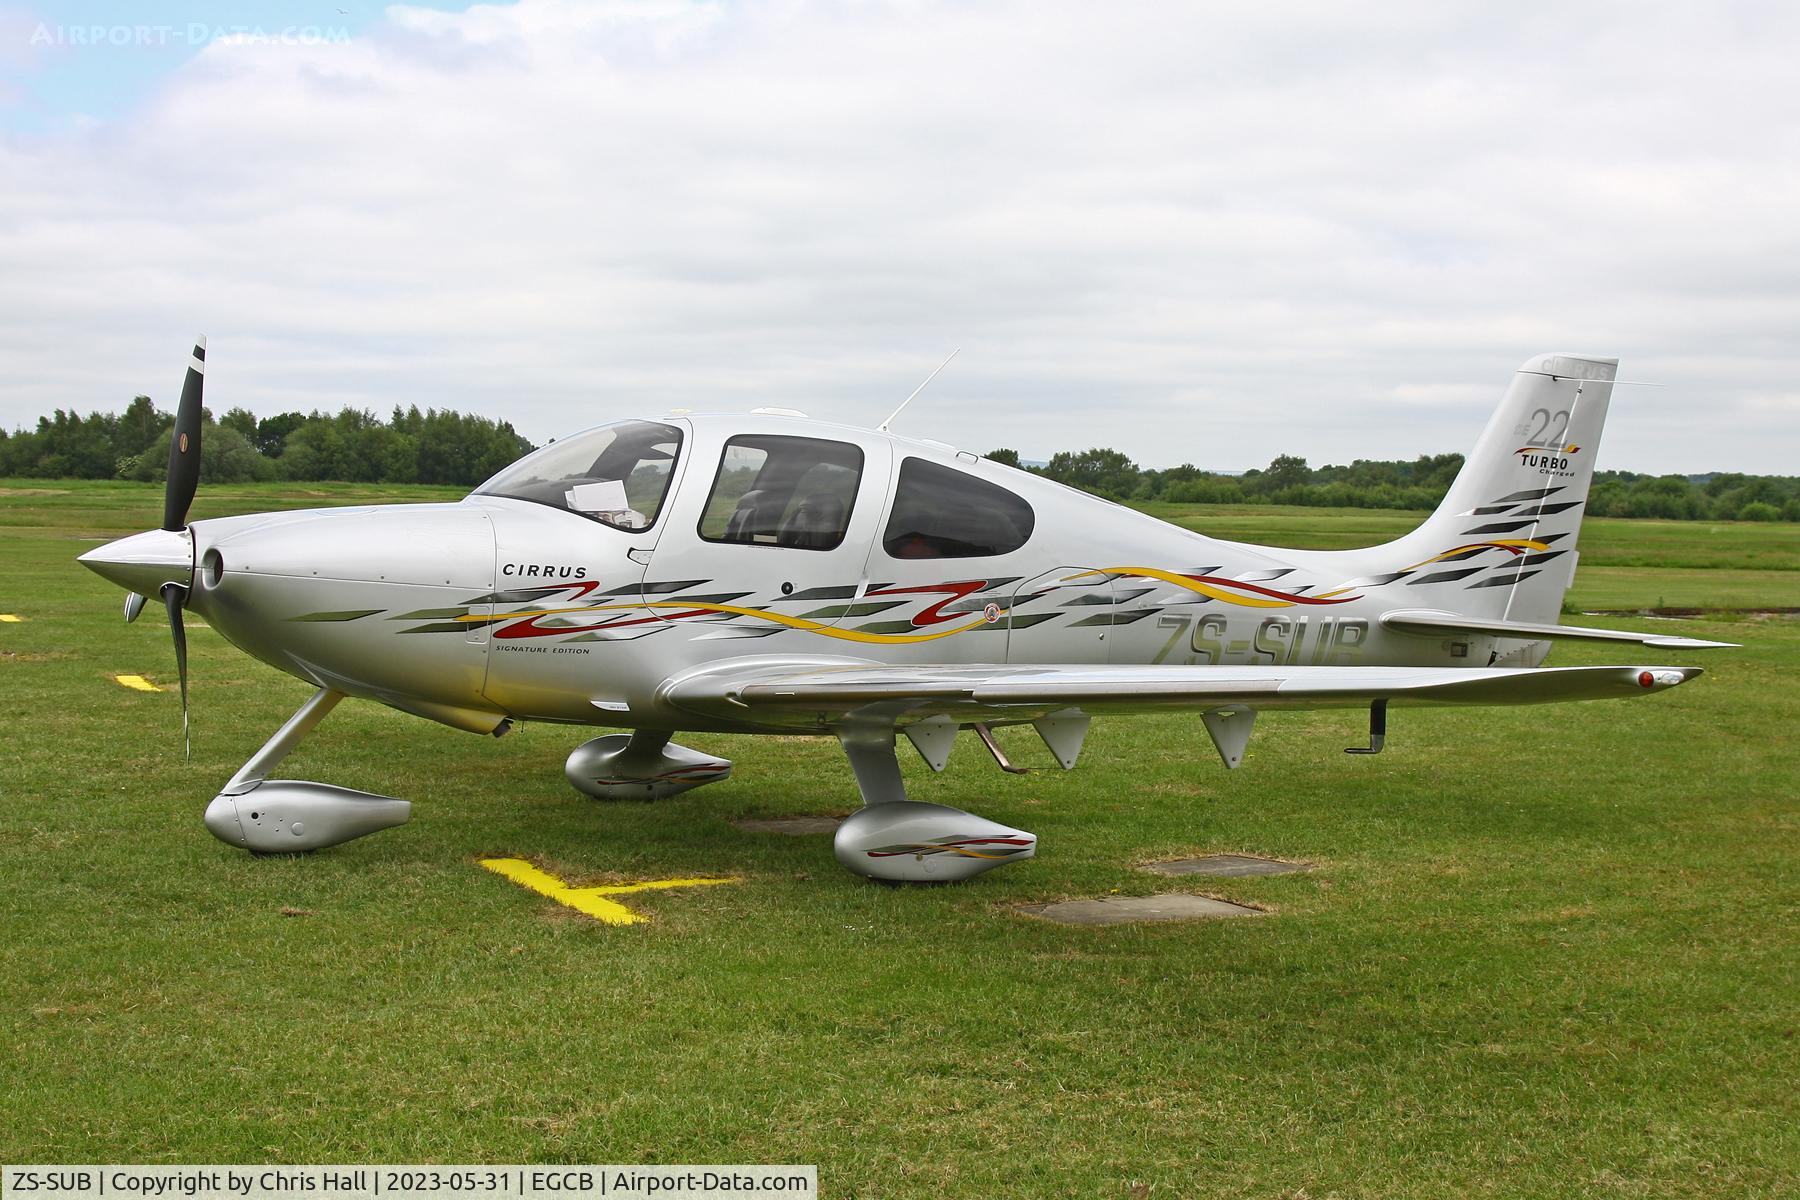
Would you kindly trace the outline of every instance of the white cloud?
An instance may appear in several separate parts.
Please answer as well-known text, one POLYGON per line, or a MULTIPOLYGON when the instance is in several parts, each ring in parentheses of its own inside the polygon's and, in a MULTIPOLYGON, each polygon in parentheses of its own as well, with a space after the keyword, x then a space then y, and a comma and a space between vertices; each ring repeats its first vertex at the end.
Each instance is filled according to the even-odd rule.
POLYGON ((1617 398, 1602 464, 1640 469, 1793 471, 1800 454, 1799 86, 1791 70, 1796 19, 1774 4, 1660 12, 1631 4, 1549 9, 1427 3, 1261 6, 982 4, 582 4, 529 2, 452 14, 395 7, 376 30, 340 45, 213 43, 128 118, 0 142, 0 421, 18 423, 54 407, 119 407, 138 389, 171 401, 190 334, 212 336, 209 399, 217 411, 433 403, 509 417, 534 440, 639 411, 778 403, 872 425, 956 345, 964 354, 910 410, 901 428, 979 449, 1013 444, 1029 455, 1109 443, 1147 463, 1245 467, 1291 451, 1319 462, 1467 448, 1513 365, 1550 348, 1620 354, 1626 377, 1666 383, 1617 398))

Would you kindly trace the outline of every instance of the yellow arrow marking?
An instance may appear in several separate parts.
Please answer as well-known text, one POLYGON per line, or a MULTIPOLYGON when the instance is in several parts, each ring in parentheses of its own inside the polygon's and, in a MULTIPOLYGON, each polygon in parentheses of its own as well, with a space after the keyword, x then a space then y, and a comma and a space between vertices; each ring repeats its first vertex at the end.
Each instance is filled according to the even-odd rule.
POLYGON ((645 881, 631 884, 572 887, 563 880, 522 859, 514 858, 489 858, 479 860, 479 865, 529 889, 605 923, 613 925, 626 925, 645 922, 647 918, 606 897, 653 890, 735 883, 742 881, 736 877, 714 878, 693 878, 645 881))
POLYGON ((14 614, 0 614, 0 623, 19 623, 23 621, 23 618, 14 614))
POLYGON ((164 690, 140 675, 132 674, 119 674, 112 677, 120 685, 130 689, 146 692, 160 692, 164 690))

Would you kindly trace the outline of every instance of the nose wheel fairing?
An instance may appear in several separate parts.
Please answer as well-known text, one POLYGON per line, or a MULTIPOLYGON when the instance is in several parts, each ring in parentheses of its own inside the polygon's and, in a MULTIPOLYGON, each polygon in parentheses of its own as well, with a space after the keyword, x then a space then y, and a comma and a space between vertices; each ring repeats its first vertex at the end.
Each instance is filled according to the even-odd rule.
POLYGON ((220 794, 209 804, 204 817, 205 827, 223 842, 257 853, 293 853, 325 848, 408 822, 412 807, 407 801, 328 784, 291 780, 270 780, 241 795, 220 794))
POLYGON ((328 784, 306 781, 266 779, 268 775, 343 698, 343 693, 321 687, 232 778, 208 806, 203 819, 208 830, 225 843, 257 853, 293 853, 325 848, 409 821, 412 808, 407 801, 328 784))

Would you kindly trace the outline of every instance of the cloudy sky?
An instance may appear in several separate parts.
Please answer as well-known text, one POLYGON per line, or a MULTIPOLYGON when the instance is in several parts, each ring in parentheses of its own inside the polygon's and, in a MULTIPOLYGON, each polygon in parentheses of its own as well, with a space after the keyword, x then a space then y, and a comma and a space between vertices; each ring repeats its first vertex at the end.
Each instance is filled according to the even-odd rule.
POLYGON ((977 450, 1014 445, 1027 457, 1107 443, 1147 464, 1239 469, 1294 452, 1316 463, 1467 449, 1517 363, 1546 349, 1619 355, 1624 378, 1664 385, 1618 389, 1600 465, 1647 471, 1800 471, 1800 10, 1772 4, 1270 4, 566 2, 447 8, 321 3, 0 3, 0 424, 26 424, 53 407, 118 409, 139 390, 172 407, 191 335, 210 335, 208 403, 257 411, 428 403, 506 417, 536 442, 618 416, 775 404, 874 425, 954 348, 962 351, 898 427, 977 450))

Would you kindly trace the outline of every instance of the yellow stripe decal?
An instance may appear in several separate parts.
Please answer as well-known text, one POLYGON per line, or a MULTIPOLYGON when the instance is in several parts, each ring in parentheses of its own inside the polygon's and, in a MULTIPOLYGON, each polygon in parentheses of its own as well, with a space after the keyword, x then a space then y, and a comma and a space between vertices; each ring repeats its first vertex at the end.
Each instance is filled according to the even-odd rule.
POLYGON ((742 882, 736 877, 711 878, 688 878, 646 881, 629 884, 576 887, 520 858, 489 858, 479 860, 479 865, 526 888, 609 925, 621 926, 645 922, 647 918, 606 897, 646 891, 742 882))
POLYGON ((1294 607, 1294 602, 1259 596, 1248 596, 1196 581, 1186 576, 1152 567, 1125 566, 1099 570, 1084 571, 1065 578, 1065 582, 1092 576, 1113 574, 1138 576, 1157 580, 1228 603, 1253 608, 1279 608, 1294 607))
POLYGON ((131 674, 117 674, 112 677, 120 685, 133 690, 155 693, 164 691, 141 675, 131 674))
MULTIPOLYGON (((451 618, 456 623, 486 623, 566 615, 645 610, 677 610, 688 613, 715 613, 766 621, 792 629, 844 641, 868 644, 915 644, 939 640, 996 623, 984 614, 965 624, 912 634, 888 634, 841 628, 798 616, 737 605, 673 600, 525 609, 500 613, 469 613, 451 618)), ((1163 569, 1145 566, 1119 566, 1078 572, 1063 578, 1063 583, 1099 576, 1134 576, 1163 582, 1228 604, 1255 609, 1278 609, 1333 600, 1351 589, 1342 586, 1306 599, 1288 599, 1242 592, 1163 569)), ((1549 548, 1547 543, 1530 539, 1504 539, 1459 546, 1404 569, 1410 571, 1470 551, 1487 548, 1542 551, 1549 548)), ((1000 610, 998 616, 1007 616, 1010 610, 1000 610)))
POLYGON ((968 624, 921 634, 879 634, 837 628, 801 617, 727 604, 669 601, 646 601, 637 603, 535 609, 493 614, 471 614, 454 619, 460 622, 481 622, 533 618, 554 615, 647 609, 667 609, 722 613, 765 620, 791 628, 842 640, 866 643, 907 644, 933 641, 991 624, 983 615, 968 624))
POLYGON ((1442 561, 1463 553, 1484 548, 1510 548, 1518 550, 1544 551, 1550 548, 1548 543, 1531 539, 1503 539, 1467 544, 1456 547, 1407 568, 1409 570, 1442 561))

